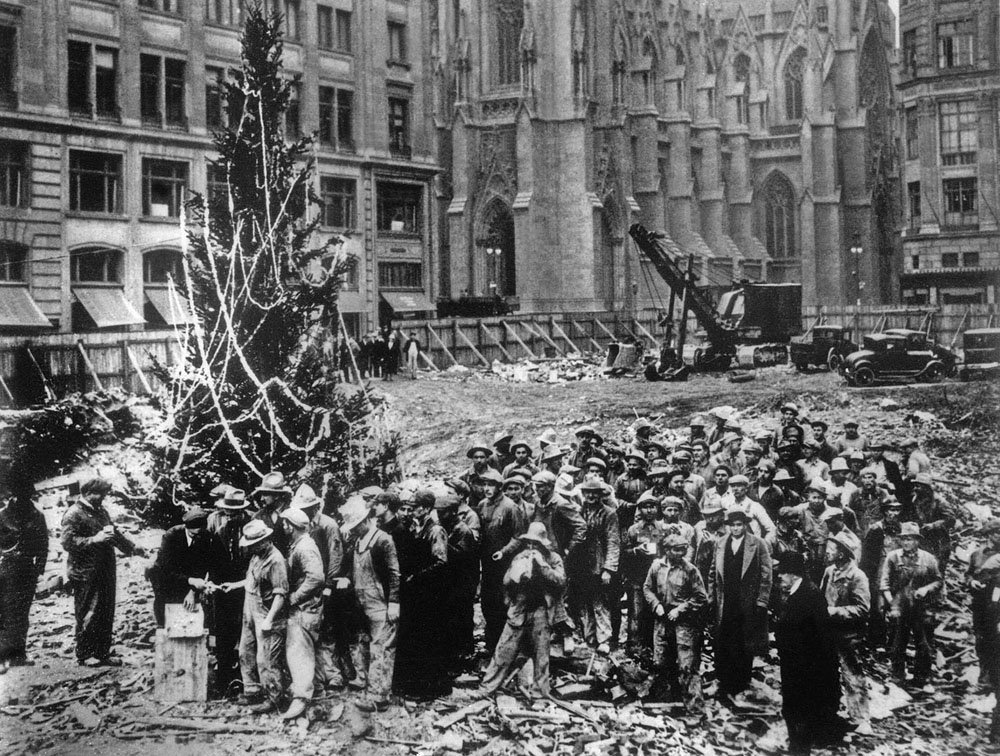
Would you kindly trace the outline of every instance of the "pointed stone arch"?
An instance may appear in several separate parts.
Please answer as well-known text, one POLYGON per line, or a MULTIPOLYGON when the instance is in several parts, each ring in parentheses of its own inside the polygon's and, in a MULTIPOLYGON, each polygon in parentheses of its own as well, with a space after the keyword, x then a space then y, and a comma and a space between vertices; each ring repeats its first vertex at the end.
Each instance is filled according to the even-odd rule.
POLYGON ((473 284, 475 293, 480 295, 515 296, 517 291, 516 268, 516 240, 514 219, 511 204, 504 197, 495 194, 482 201, 475 223, 475 242, 477 258, 481 258, 481 265, 475 266, 476 274, 473 284))
MULTIPOLYGON (((780 72, 780 79, 782 90, 782 106, 784 118, 789 121, 800 122, 806 113, 805 92, 805 79, 808 74, 807 57, 807 51, 805 47, 800 46, 793 49, 785 59, 780 72)), ((776 75, 775 80, 780 80, 776 75)))
POLYGON ((800 233, 799 204, 794 185, 785 173, 775 168, 764 179, 754 197, 758 221, 758 236, 762 238, 769 255, 776 260, 800 258, 801 254, 799 241, 800 233))

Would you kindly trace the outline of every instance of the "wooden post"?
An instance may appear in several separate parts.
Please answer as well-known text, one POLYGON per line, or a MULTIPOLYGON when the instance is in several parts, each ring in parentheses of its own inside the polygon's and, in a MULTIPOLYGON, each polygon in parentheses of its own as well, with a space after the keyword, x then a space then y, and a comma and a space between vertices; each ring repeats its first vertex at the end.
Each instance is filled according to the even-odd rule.
POLYGON ((456 329, 455 332, 461 339, 471 350, 476 357, 487 367, 491 367, 491 363, 483 355, 477 348, 473 342, 459 329, 456 329))
POLYGON ((165 628, 156 631, 154 666, 154 697, 163 702, 206 701, 208 685, 208 665, 207 632, 204 628, 204 613, 199 605, 196 612, 189 612, 180 604, 166 604, 165 609, 165 628))
POLYGON ((597 351, 603 351, 603 347, 591 336, 589 336, 587 330, 579 323, 575 320, 570 320, 571 324, 577 328, 584 335, 597 351))
POLYGON ((0 374, 0 388, 2 388, 4 394, 9 402, 13 405, 15 402, 14 397, 3 378, 2 374, 0 374))
POLYGON ((95 384, 95 390, 99 391, 103 391, 104 389, 103 385, 87 353, 82 340, 78 340, 77 343, 78 349, 86 367, 90 374, 95 384))
POLYGON ((143 388, 147 394, 153 394, 151 387, 140 365, 131 348, 131 346, 126 344, 125 347, 125 352, 128 359, 131 363, 143 388))
POLYGON ((532 319, 521 323, 531 331, 535 333, 544 341, 554 348, 559 355, 564 355, 563 351, 544 331, 540 324, 539 324, 532 319))
MULTIPOLYGON (((618 341, 617 337, 611 331, 607 329, 601 321, 597 318, 593 319, 593 321, 598 327, 613 341, 618 341)), ((616 328, 617 326, 617 315, 615 315, 616 321, 616 328)))
POLYGON ((555 320, 553 316, 552 325, 553 329, 559 336, 563 340, 567 343, 573 352, 578 352, 579 348, 575 344, 568 336, 559 324, 555 320))
POLYGON ((643 335, 650 340, 657 349, 660 349, 660 344, 655 338, 638 320, 633 318, 633 323, 637 331, 643 335))
POLYGON ((28 345, 26 343, 25 348, 27 353, 38 373, 43 384, 45 394, 48 401, 56 401, 57 397, 53 388, 47 377, 43 371, 35 356, 28 345))
POLYGON ((121 377, 123 390, 127 392, 131 392, 129 381, 130 369, 131 362, 127 353, 128 348, 126 339, 119 340, 119 360, 121 364, 121 377))
POLYGON ((460 364, 433 328, 427 323, 427 332, 431 335, 454 365, 460 364))
POLYGON ((517 342, 532 359, 538 359, 535 354, 520 337, 516 332, 509 324, 506 320, 502 320, 501 323, 513 337, 517 342))
POLYGON ((514 359, 508 351, 500 341, 490 333, 489 329, 480 320, 478 323, 480 332, 485 334, 492 343, 499 348, 502 353, 510 362, 514 362, 514 359))
POLYGON ((424 361, 428 366, 436 372, 440 372, 440 368, 438 368, 434 362, 428 357, 426 352, 422 350, 419 353, 419 355, 424 361))

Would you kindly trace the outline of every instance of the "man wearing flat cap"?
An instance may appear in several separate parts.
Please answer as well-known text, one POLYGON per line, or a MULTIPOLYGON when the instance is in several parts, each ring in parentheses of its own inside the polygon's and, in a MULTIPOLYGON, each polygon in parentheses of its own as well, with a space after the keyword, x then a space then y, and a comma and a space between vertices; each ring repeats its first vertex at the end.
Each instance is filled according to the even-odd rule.
POLYGON ((848 507, 854 514, 857 521, 859 537, 864 538, 871 524, 881 518, 884 505, 890 496, 886 489, 878 485, 878 472, 875 467, 870 466, 860 469, 860 487, 851 493, 848 503, 848 507))
POLYGON ((459 477, 467 485, 471 488, 474 486, 476 478, 484 472, 488 466, 490 468, 489 460, 492 453, 490 448, 483 442, 477 442, 472 444, 466 452, 466 456, 471 462, 470 467, 465 470, 459 477))
POLYGON ((901 685, 906 682, 907 649, 912 638, 915 652, 913 685, 920 688, 928 683, 932 671, 936 605, 943 585, 943 579, 937 559, 930 553, 921 548, 922 535, 919 524, 905 521, 901 526, 900 537, 902 547, 888 554, 881 573, 880 590, 889 623, 893 627, 890 660, 893 676, 901 685))
POLYGON ((837 440, 834 445, 838 454, 849 453, 854 450, 865 452, 868 447, 868 441, 866 437, 860 434, 858 421, 853 418, 849 418, 843 422, 844 433, 837 440))
POLYGON ((996 675, 1000 667, 1000 646, 996 621, 992 619, 991 596, 989 592, 1000 575, 1000 518, 990 518, 979 531, 984 543, 971 554, 966 575, 966 580, 971 596, 971 614, 980 672, 979 684, 982 689, 1000 690, 1000 678, 996 675))
POLYGON ((111 482, 99 477, 93 477, 80 486, 80 495, 70 507, 62 519, 62 545, 67 555, 67 569, 68 581, 73 590, 76 621, 76 655, 78 663, 88 665, 121 666, 121 659, 111 654, 116 595, 116 548, 126 556, 143 555, 143 551, 115 527, 102 501, 112 490, 111 482))
POLYGON ((606 453, 599 446, 602 439, 593 426, 586 425, 578 428, 575 433, 577 444, 575 449, 568 458, 568 463, 582 470, 578 475, 578 480, 582 479, 583 471, 586 467, 589 460, 594 457, 600 458, 606 462, 606 453))
POLYGON ((188 611, 193 611, 212 591, 212 585, 223 581, 219 569, 225 558, 221 542, 207 528, 208 514, 199 507, 192 507, 182 515, 182 524, 173 526, 164 533, 156 559, 146 574, 151 581, 154 595, 153 609, 157 627, 164 627, 166 604, 183 604, 188 611))
POLYGON ((628 504, 634 506, 641 494, 650 487, 646 474, 647 462, 644 454, 637 448, 632 448, 626 452, 625 457, 626 471, 618 477, 614 484, 616 498, 623 505, 628 504))
POLYGON ((870 524, 862 543, 862 556, 859 565, 868 577, 872 607, 869 618, 869 646, 873 649, 884 647, 886 642, 887 627, 880 589, 880 576, 888 554, 901 547, 901 514, 903 505, 895 499, 890 499, 884 502, 882 516, 870 524))
POLYGON ((812 434, 812 438, 818 445, 818 458, 829 465, 832 461, 839 453, 836 447, 828 440, 827 435, 829 427, 828 423, 820 419, 813 419, 810 423, 812 434))
POLYGON ((513 438, 513 434, 509 432, 501 430, 494 435, 493 444, 494 451, 488 460, 488 464, 502 474, 503 470, 514 461, 514 456, 510 447, 513 438))
POLYGON ((830 465, 818 457, 821 445, 813 439, 809 439, 804 442, 802 446, 802 458, 797 462, 802 478, 806 480, 812 480, 818 478, 825 480, 829 478, 830 465))
POLYGON ((750 686, 754 655, 766 653, 768 637, 767 615, 772 581, 772 564, 769 550, 765 543, 748 531, 748 515, 740 509, 731 509, 726 516, 729 534, 718 542, 714 567, 711 571, 708 588, 710 602, 715 610, 714 645, 715 651, 715 667, 719 682, 718 696, 723 700, 738 696, 750 686))
POLYGON ((912 498, 912 519, 919 525, 923 541, 922 548, 933 554, 937 559, 943 575, 949 562, 953 547, 952 536, 957 521, 955 509, 936 497, 931 476, 927 473, 918 473, 911 482, 912 498))
POLYGON ((741 450, 742 444, 742 437, 730 430, 723 436, 721 450, 712 457, 712 466, 717 469, 721 466, 725 466, 734 474, 742 474, 746 468, 746 460, 741 450))
POLYGON ((568 590, 570 608, 577 620, 585 641, 601 653, 608 653, 613 642, 609 600, 619 570, 620 548, 620 534, 615 509, 603 502, 606 484, 594 477, 589 477, 578 487, 583 499, 582 516, 586 524, 585 540, 571 561, 568 590))

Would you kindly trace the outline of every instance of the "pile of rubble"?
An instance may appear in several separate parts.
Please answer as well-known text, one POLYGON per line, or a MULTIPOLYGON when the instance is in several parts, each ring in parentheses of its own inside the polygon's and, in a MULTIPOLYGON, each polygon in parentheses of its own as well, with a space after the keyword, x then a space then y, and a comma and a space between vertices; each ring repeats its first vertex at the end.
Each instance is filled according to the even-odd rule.
POLYGON ((612 373, 605 365, 604 356, 597 353, 584 355, 574 353, 561 358, 549 358, 533 360, 526 360, 510 363, 494 360, 488 368, 472 368, 461 365, 454 365, 440 372, 426 375, 431 380, 451 379, 458 378, 510 383, 541 383, 558 384, 581 381, 595 381, 610 377, 612 373))

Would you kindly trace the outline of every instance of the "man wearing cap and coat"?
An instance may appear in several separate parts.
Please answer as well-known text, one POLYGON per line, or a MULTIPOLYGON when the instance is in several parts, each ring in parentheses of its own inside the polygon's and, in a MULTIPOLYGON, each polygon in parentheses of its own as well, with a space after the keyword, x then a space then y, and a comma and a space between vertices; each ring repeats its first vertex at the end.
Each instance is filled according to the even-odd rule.
POLYGON ((789 752, 806 756, 814 746, 822 747, 834 745, 845 735, 846 725, 837 715, 840 697, 840 684, 836 646, 832 633, 826 600, 821 592, 808 580, 802 555, 788 552, 776 566, 785 599, 775 627, 775 643, 779 656, 782 699, 782 713, 787 725, 789 740, 789 752))
POLYGON ((730 533, 719 541, 716 552, 714 569, 710 572, 708 591, 711 604, 715 607, 715 668, 719 683, 719 697, 735 696, 749 688, 754 655, 766 653, 768 638, 767 612, 770 598, 772 578, 772 564, 769 550, 765 543, 748 531, 748 515, 740 509, 728 511, 726 518, 730 533))
POLYGON ((549 651, 554 613, 557 597, 566 584, 566 575, 562 560, 552 548, 543 523, 533 522, 517 540, 518 545, 503 578, 507 604, 505 624, 490 662, 485 671, 482 686, 483 691, 489 694, 495 693, 511 675, 522 656, 531 654, 534 676, 534 693, 547 697, 550 693, 549 670, 549 651))
POLYGON ((157 627, 164 627, 166 604, 183 604, 188 611, 194 611, 197 605, 203 601, 211 586, 222 581, 219 569, 225 558, 222 545, 215 535, 207 529, 207 513, 199 507, 193 507, 182 515, 182 524, 171 527, 164 533, 156 559, 146 573, 152 584, 154 596, 153 609, 157 627))
POLYGON ((487 651, 492 653, 502 632, 506 614, 503 589, 503 578, 517 544, 516 538, 527 530, 528 524, 525 511, 501 492, 502 480, 498 472, 488 470, 480 476, 486 494, 480 506, 482 529, 481 584, 480 600, 486 626, 485 638, 487 651))
POLYGON ((0 510, 0 673, 8 666, 30 665, 26 652, 26 647, 30 610, 35 594, 37 582, 44 571, 48 553, 48 531, 44 515, 33 504, 34 488, 25 474, 10 472, 11 496, 0 510))
POLYGON ((880 579, 882 568, 889 553, 901 547, 900 533, 902 504, 893 498, 884 503, 882 517, 870 523, 862 545, 862 555, 859 565, 868 578, 871 598, 871 607, 868 638, 870 647, 874 649, 885 645, 887 629, 880 589, 880 579))
POLYGON ((971 554, 966 574, 966 578, 971 597, 972 624, 980 670, 979 683, 982 688, 1000 689, 1000 676, 996 675, 1000 667, 1000 646, 996 624, 997 620, 992 618, 992 603, 990 592, 1000 574, 1000 518, 990 518, 979 532, 987 540, 971 554))
POLYGON ((609 602, 619 568, 620 548, 620 534, 615 509, 603 502, 606 484, 595 478, 588 478, 579 487, 584 502, 581 513, 586 525, 585 541, 570 559, 568 591, 567 597, 573 614, 577 618, 585 641, 606 653, 617 639, 613 638, 609 602))
POLYGON ((446 615, 442 643, 447 665, 451 671, 460 671, 474 652, 474 606, 479 580, 479 536, 461 516, 461 503, 458 495, 450 493, 436 495, 435 510, 437 518, 447 537, 447 562, 441 580, 445 594, 444 609, 446 615))
POLYGON ((952 532, 955 527, 957 519, 951 507, 935 496, 931 476, 927 473, 918 473, 911 483, 913 519, 919 526, 923 540, 922 548, 931 553, 937 558, 939 566, 943 574, 950 560, 952 549, 952 532))
POLYGON ((76 656, 79 663, 120 666, 120 659, 111 654, 116 597, 116 548, 128 557, 145 553, 116 528, 102 502, 112 489, 110 482, 97 476, 82 484, 79 497, 70 507, 62 519, 62 546, 67 555, 67 575, 74 594, 74 605, 76 620, 76 656))
POLYGON ((488 461, 489 465, 502 474, 503 470, 514 461, 514 456, 510 446, 513 439, 513 434, 505 431, 499 431, 494 435, 493 446, 494 451, 488 461))

